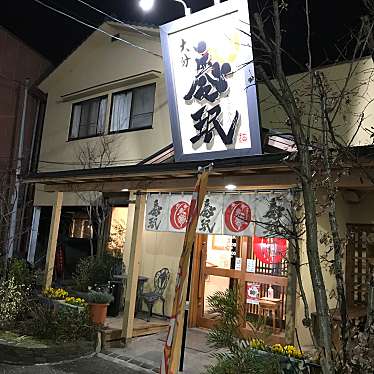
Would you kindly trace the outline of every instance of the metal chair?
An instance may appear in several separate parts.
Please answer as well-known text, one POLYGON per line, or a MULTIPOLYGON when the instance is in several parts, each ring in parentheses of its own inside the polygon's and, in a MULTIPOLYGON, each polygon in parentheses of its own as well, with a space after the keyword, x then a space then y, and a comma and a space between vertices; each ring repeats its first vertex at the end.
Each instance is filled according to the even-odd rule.
POLYGON ((163 295, 168 284, 170 277, 170 272, 168 268, 163 268, 156 272, 154 279, 154 290, 150 292, 143 293, 142 298, 146 305, 147 305, 148 311, 147 321, 149 322, 152 315, 153 304, 154 305, 156 301, 161 300, 163 304, 162 309, 163 316, 165 319, 165 299, 163 295))

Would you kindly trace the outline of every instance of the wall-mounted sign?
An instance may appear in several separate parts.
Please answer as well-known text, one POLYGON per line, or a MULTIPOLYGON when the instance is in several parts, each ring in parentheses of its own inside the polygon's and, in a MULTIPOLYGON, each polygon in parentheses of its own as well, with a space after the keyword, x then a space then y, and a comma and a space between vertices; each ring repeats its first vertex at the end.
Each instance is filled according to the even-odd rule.
MULTIPOLYGON (((205 234, 239 236, 256 236, 255 247, 257 257, 263 262, 275 263, 280 261, 279 256, 286 252, 287 241, 279 238, 267 239, 270 235, 267 229, 267 211, 272 207, 272 212, 277 212, 283 217, 287 201, 282 194, 275 194, 263 193, 259 194, 233 193, 208 193, 205 197, 200 213, 196 230, 197 233, 205 234)), ((149 193, 147 199, 145 221, 145 230, 150 231, 185 232, 191 197, 190 193, 178 193, 174 194, 164 193, 149 193)), ((284 226, 288 225, 285 218, 284 226)))
POLYGON ((242 258, 240 257, 236 257, 235 260, 235 270, 241 271, 242 263, 242 258))
POLYGON ((246 272, 253 273, 257 272, 256 271, 256 260, 252 259, 247 259, 247 261, 246 272))
POLYGON ((246 293, 246 300, 247 304, 259 305, 260 287, 260 285, 258 284, 247 282, 246 293))
POLYGON ((261 153, 257 98, 247 2, 240 0, 230 0, 161 26, 161 37, 173 139, 176 161, 217 159, 256 154, 261 153))

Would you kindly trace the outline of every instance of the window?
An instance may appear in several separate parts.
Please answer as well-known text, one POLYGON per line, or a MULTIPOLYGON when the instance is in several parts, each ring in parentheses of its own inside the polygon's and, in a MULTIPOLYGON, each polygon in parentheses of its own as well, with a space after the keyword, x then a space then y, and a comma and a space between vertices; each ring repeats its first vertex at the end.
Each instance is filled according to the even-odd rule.
POLYGON ((72 219, 72 224, 71 222, 69 236, 70 238, 89 239, 91 236, 91 227, 89 223, 89 219, 88 215, 84 214, 75 214, 72 219))
POLYGON ((110 132, 117 132, 131 130, 148 128, 152 127, 154 106, 155 90, 155 84, 144 86, 127 91, 115 93, 112 97, 112 105, 110 127, 110 132))
POLYGON ((73 105, 71 122, 71 126, 70 130, 69 139, 76 139, 99 135, 104 133, 106 111, 107 109, 107 97, 105 96, 84 101, 73 105))

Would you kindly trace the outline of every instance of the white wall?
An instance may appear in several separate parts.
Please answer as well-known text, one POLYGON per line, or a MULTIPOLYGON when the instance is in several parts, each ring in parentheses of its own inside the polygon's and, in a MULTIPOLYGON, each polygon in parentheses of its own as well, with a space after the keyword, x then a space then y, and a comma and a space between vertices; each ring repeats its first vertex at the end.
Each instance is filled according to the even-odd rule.
MULTIPOLYGON (((346 83, 346 76, 350 76, 345 92, 347 93, 333 123, 338 139, 347 144, 353 139, 351 146, 372 144, 372 139, 366 129, 371 129, 374 112, 374 86, 372 77, 374 72, 374 65, 371 58, 364 58, 352 64, 343 63, 318 69, 324 76, 328 86, 328 96, 331 98, 337 96, 346 83), (364 116, 362 123, 360 121, 362 112, 364 116)), ((307 129, 308 121, 308 117, 316 120, 311 122, 312 130, 312 134, 317 138, 321 136, 320 111, 320 101, 314 96, 315 104, 310 106, 310 96, 312 84, 316 88, 315 81, 311 84, 309 74, 304 73, 289 76, 290 87, 293 91, 297 104, 304 116, 303 125, 307 129)), ((287 116, 274 97, 263 85, 259 85, 258 90, 262 126, 266 128, 271 128, 283 132, 290 133, 290 128, 286 126, 286 122, 287 116)), ((315 91, 314 95, 318 93, 315 91)))
MULTIPOLYGON (((95 97, 151 83, 156 83, 156 89, 153 124, 153 128, 117 134, 107 136, 115 142, 111 147, 116 160, 114 165, 123 165, 136 163, 171 143, 171 136, 164 78, 149 78, 121 86, 114 89, 108 89, 98 94, 89 94, 83 98, 76 99, 72 101, 62 101, 61 96, 92 87, 133 76, 138 76, 153 70, 163 72, 162 57, 157 57, 126 45, 119 41, 112 42, 108 36, 95 32, 44 81, 39 87, 48 94, 48 98, 40 154, 39 171, 54 171, 76 169, 83 169, 77 157, 81 147, 88 143, 92 145, 96 144, 99 138, 95 137, 87 139, 68 141, 72 105, 76 102, 95 97)), ((138 36, 132 32, 122 32, 122 37, 136 44, 160 53, 160 43, 157 34, 150 39, 138 36)), ((110 100, 107 107, 106 130, 108 130, 109 123, 110 105, 110 100)), ((103 27, 113 34, 119 31, 107 25, 103 27)))

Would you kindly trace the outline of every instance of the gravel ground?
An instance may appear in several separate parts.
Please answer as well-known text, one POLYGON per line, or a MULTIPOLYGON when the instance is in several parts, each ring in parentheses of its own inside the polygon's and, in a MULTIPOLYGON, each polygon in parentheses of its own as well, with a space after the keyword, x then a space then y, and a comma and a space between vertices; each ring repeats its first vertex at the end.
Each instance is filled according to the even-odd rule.
POLYGON ((114 374, 137 374, 140 372, 126 368, 122 366, 97 357, 93 357, 89 358, 79 359, 73 362, 63 363, 56 365, 19 366, 0 364, 0 374, 103 374, 107 373, 114 374))

